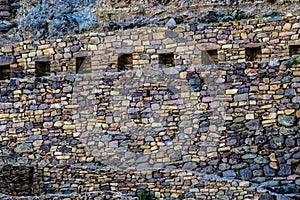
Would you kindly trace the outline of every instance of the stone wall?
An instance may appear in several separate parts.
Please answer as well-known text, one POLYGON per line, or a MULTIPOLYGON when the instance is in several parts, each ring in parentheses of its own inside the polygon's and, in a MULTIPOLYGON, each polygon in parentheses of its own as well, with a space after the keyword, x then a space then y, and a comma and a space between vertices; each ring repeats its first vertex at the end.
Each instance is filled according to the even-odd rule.
MULTIPOLYGON (((133 197, 135 192, 144 189, 149 189, 158 197, 167 199, 186 198, 207 199, 217 195, 234 199, 257 199, 260 194, 269 193, 264 188, 277 193, 299 193, 300 178, 299 147, 299 120, 300 116, 299 105, 299 65, 297 59, 289 59, 290 55, 288 45, 298 44, 298 18, 288 18, 281 21, 268 22, 268 20, 240 22, 231 28, 233 24, 213 27, 190 27, 179 27, 174 30, 161 29, 137 30, 126 31, 122 33, 92 34, 52 41, 27 41, 9 46, 2 47, 2 65, 11 67, 13 77, 21 77, 1 81, 0 118, 1 165, 34 166, 34 173, 31 193, 36 195, 56 193, 68 195, 73 192, 90 192, 102 190, 121 192, 133 197), (257 47, 262 45, 261 61, 245 62, 245 47, 257 47), (37 64, 44 66, 50 64, 50 71, 44 73, 48 76, 35 77, 37 64), (203 50, 217 50, 219 65, 213 65, 214 61, 209 58, 209 52, 203 50), (121 62, 125 64, 128 70, 121 71, 119 59, 123 54, 133 58, 121 62), (166 57, 172 54, 174 62, 170 63, 166 57), (203 174, 207 175, 202 185, 203 174), (201 65, 205 61, 208 65, 201 65)), ((11 195, 22 194, 7 189, 7 184, 0 184, 1 192, 11 195)), ((271 198, 266 195, 261 198, 271 198)), ((21 178, 18 182, 26 181, 21 178)))
POLYGON ((91 65, 93 71, 108 71, 116 68, 118 61, 118 57, 123 54, 132 54, 133 58, 133 67, 138 68, 146 64, 155 64, 159 63, 159 55, 169 53, 174 53, 175 65, 188 65, 205 63, 206 54, 203 55, 203 51, 211 52, 214 49, 217 54, 213 62, 241 62, 259 60, 266 61, 278 58, 283 58, 288 57, 299 52, 300 39, 299 38, 299 17, 288 17, 281 19, 281 17, 275 17, 256 20, 244 20, 213 25, 201 25, 179 26, 174 30, 170 30, 163 28, 157 28, 153 29, 145 28, 120 32, 94 33, 78 36, 70 36, 67 38, 47 41, 43 40, 39 41, 25 41, 9 46, 1 46, 1 65, 10 65, 12 73, 12 77, 31 77, 35 75, 35 62, 50 62, 51 69, 49 75, 60 75, 76 72, 76 57, 92 57, 91 65), (4 56, 10 58, 12 55, 11 61, 2 58, 4 56))

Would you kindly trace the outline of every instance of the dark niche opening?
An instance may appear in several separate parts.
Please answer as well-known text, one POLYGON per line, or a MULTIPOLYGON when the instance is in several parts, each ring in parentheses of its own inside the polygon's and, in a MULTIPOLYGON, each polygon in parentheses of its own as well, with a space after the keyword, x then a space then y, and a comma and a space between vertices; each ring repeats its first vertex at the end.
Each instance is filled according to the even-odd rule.
POLYGON ((165 65, 169 67, 171 67, 175 65, 174 58, 174 54, 172 53, 166 53, 162 54, 159 54, 159 63, 165 65))
POLYGON ((33 178, 34 168, 31 166, 22 166, 4 165, 0 170, 1 174, 0 175, 0 193, 1 193, 14 196, 25 196, 32 195, 33 178))
POLYGON ((36 77, 46 76, 50 76, 50 66, 51 62, 49 61, 36 61, 35 64, 35 73, 36 77))
POLYGON ((219 50, 216 49, 212 50, 202 51, 202 63, 203 65, 218 64, 218 51, 219 50))
POLYGON ((118 61, 118 70, 120 71, 129 70, 133 68, 133 58, 132 54, 123 54, 119 56, 118 61))
POLYGON ((289 54, 291 58, 293 55, 299 55, 300 53, 300 45, 290 45, 289 48, 289 54))
POLYGON ((10 65, 2 65, 4 66, 0 66, 0 80, 5 80, 10 79, 10 65))
POLYGON ((246 61, 260 61, 262 58, 262 54, 261 47, 252 47, 248 48, 245 48, 245 55, 246 61))
POLYGON ((76 74, 81 73, 85 73, 93 71, 91 69, 91 57, 87 56, 83 56, 85 57, 76 57, 76 74))

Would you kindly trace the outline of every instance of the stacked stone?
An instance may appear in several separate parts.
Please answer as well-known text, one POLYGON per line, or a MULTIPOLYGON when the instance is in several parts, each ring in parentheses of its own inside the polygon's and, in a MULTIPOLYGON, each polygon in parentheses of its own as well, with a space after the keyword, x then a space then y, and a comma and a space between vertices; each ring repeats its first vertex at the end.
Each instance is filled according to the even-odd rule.
POLYGON ((27 195, 25 196, 32 195, 33 175, 34 170, 33 167, 28 166, 18 166, 6 165, 1 168, 0 182, 0 192, 6 194, 14 196, 19 195, 17 196, 27 195))
MULTIPOLYGON (((299 75, 299 65, 297 60, 276 59, 271 61, 230 63, 222 63, 218 66, 212 65, 201 66, 201 48, 212 48, 217 47, 200 39, 200 44, 196 44, 192 37, 194 32, 177 32, 163 29, 145 31, 127 31, 121 34, 109 33, 101 36, 92 34, 84 38, 49 41, 25 41, 10 48, 5 47, 7 53, 14 53, 17 59, 15 66, 24 66, 25 73, 30 77, 35 74, 34 62, 47 62, 53 58, 51 72, 55 76, 13 79, 1 82, 0 129, 1 154, 11 158, 1 161, 1 167, 10 164, 37 166, 33 187, 37 194, 58 193, 67 195, 74 192, 90 192, 102 190, 123 191, 129 195, 143 189, 152 189, 157 197, 166 198, 191 198, 208 199, 212 196, 230 196, 237 199, 254 198, 254 194, 260 192, 248 185, 252 182, 276 192, 287 193, 298 193, 300 184, 299 149, 299 75), (120 54, 132 54, 132 69, 124 72, 118 72, 117 62, 120 54), (92 73, 82 73, 86 70, 76 69, 76 56, 93 56, 90 66, 92 73), (160 55, 174 53, 174 67, 159 63, 160 55), (225 181, 211 178, 204 180, 196 174, 189 174, 188 170, 225 177, 225 181), (109 168, 102 172, 90 164, 109 168), (72 169, 71 164, 79 164, 82 168, 72 169), (203 188, 197 186, 201 181, 205 182, 203 188), (157 173, 152 172, 157 169, 166 169, 157 173), (247 181, 241 183, 233 179, 239 179, 247 181), (78 70, 77 75, 68 73, 78 70)), ((241 46, 227 43, 222 46, 233 45, 237 53, 241 46)), ((23 194, 19 183, 20 193, 7 189, 12 194, 23 194)), ((288 38, 292 44, 299 41, 288 38)), ((273 22, 281 30, 279 22, 273 22)), ((291 24, 291 31, 294 27, 297 23, 291 24)), ((279 44, 285 44, 283 39, 279 44)), ((241 40, 227 40, 236 42, 241 40)), ((209 29, 203 31, 209 33, 209 29)))
MULTIPOLYGON (((54 183, 45 185, 39 190, 47 190, 49 194, 41 195, 34 189, 34 194, 40 196, 34 198, 41 199, 48 197, 63 199, 80 199, 96 197, 100 198, 123 199, 133 199, 136 194, 146 191, 150 191, 151 195, 157 198, 168 199, 211 199, 215 198, 246 199, 256 199, 260 197, 275 197, 275 195, 269 195, 265 189, 256 187, 248 181, 242 181, 230 180, 215 176, 206 175, 182 170, 159 170, 139 172, 131 172, 117 171, 95 167, 66 166, 56 166, 56 176, 61 178, 54 183), (65 183, 66 177, 72 177, 72 183, 65 183)), ((26 197, 14 197, 14 199, 26 199, 26 197)))

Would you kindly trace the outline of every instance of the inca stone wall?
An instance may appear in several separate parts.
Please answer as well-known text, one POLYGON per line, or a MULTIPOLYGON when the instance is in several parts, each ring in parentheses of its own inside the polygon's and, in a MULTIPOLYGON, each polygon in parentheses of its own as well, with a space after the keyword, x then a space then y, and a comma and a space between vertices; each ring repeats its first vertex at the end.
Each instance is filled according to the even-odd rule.
POLYGON ((157 197, 165 199, 224 199, 275 199, 286 198, 298 194, 300 185, 299 140, 299 66, 297 57, 289 58, 293 54, 297 54, 299 41, 299 18, 248 20, 215 26, 200 26, 178 27, 174 30, 164 29, 145 29, 103 34, 92 34, 50 41, 28 41, 1 48, 1 67, 10 67, 12 79, 1 81, 1 95, 0 132, 2 168, 0 191, 8 195, 47 195, 54 194, 82 196, 114 198, 129 197, 144 189, 149 189, 157 197), (16 174, 24 174, 24 178, 11 178, 16 174), (43 71, 46 67, 50 66, 49 71, 43 71), (30 190, 23 185, 30 185, 30 190))

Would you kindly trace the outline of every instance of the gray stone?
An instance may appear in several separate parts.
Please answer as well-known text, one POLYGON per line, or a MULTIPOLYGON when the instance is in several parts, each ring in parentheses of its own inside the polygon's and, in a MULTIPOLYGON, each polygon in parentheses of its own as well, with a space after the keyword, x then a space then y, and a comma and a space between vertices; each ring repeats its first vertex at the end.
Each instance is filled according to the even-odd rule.
POLYGON ((286 176, 291 175, 291 166, 286 164, 280 164, 278 174, 280 176, 286 176))
POLYGON ((192 122, 190 121, 182 121, 180 122, 179 122, 178 126, 181 127, 192 127, 192 122))
POLYGON ((234 100, 235 102, 244 101, 248 101, 249 97, 248 93, 243 93, 245 94, 239 94, 234 96, 234 100))
POLYGON ((287 146, 292 147, 296 145, 296 141, 294 137, 287 137, 285 140, 286 147, 287 146))
POLYGON ((300 159, 300 152, 295 152, 297 153, 293 154, 293 158, 296 159, 300 159))
POLYGON ((63 88, 63 92, 66 93, 68 93, 72 91, 73 87, 71 86, 67 86, 63 88))
POLYGON ((274 16, 276 17, 272 17, 268 18, 268 22, 274 22, 282 20, 281 19, 281 17, 279 16, 274 16))
POLYGON ((74 82, 75 78, 75 76, 71 74, 67 74, 65 77, 65 79, 71 82, 74 82))
POLYGON ((284 146, 284 136, 281 136, 277 137, 273 137, 270 141, 270 147, 275 149, 280 148, 284 146))
MULTIPOLYGON (((166 32, 166 37, 173 38, 174 38, 178 37, 178 33, 176 31, 168 30, 166 32)), ((176 24, 175 23, 175 25, 176 25, 176 24)))
POLYGON ((238 164, 234 165, 233 164, 232 169, 241 169, 247 166, 247 164, 245 163, 240 163, 238 164))
POLYGON ((265 176, 271 177, 269 176, 275 176, 276 172, 275 170, 271 168, 267 165, 263 167, 265 168, 263 169, 265 176))
POLYGON ((14 148, 14 151, 17 153, 26 153, 33 152, 33 147, 31 143, 23 143, 18 145, 14 148))
POLYGON ((276 196, 269 194, 261 194, 259 198, 259 200, 276 200, 276 196))
POLYGON ((300 96, 296 96, 292 98, 292 102, 295 103, 300 103, 300 96))
POLYGON ((112 135, 106 134, 101 136, 101 141, 111 141, 112 139, 112 135))
POLYGON ((7 125, 0 125, 0 130, 1 132, 6 131, 7 125))
POLYGON ((155 139, 151 136, 147 136, 145 139, 146 142, 153 142, 154 140, 155 139))
POLYGON ((135 153, 127 151, 126 153, 125 151, 125 159, 128 159, 133 158, 137 155, 135 153))
POLYGON ((150 157, 149 155, 143 155, 145 156, 140 156, 136 161, 136 163, 143 163, 148 162, 148 161, 150 157))
POLYGON ((16 58, 13 56, 0 56, 0 66, 10 65, 11 64, 16 62, 16 58))
POLYGON ((137 165, 137 170, 142 170, 149 169, 152 167, 148 164, 150 163, 142 163, 137 165))
POLYGON ((33 57, 32 61, 33 59, 33 61, 44 62, 52 61, 53 60, 53 56, 51 55, 47 55, 49 56, 43 56, 33 57))
POLYGON ((197 166, 198 165, 194 162, 188 162, 184 164, 182 168, 182 169, 187 170, 192 170, 196 168, 197 166))
POLYGON ((245 126, 250 130, 255 130, 259 129, 260 126, 261 128, 261 121, 258 119, 254 119, 256 120, 251 120, 245 123, 245 126))
POLYGON ((287 90, 286 88, 284 95, 287 96, 292 96, 296 95, 296 90, 293 88, 288 88, 287 90))
POLYGON ((278 118, 278 123, 286 127, 288 127, 293 126, 296 121, 295 116, 279 115, 278 118))
POLYGON ((242 159, 253 159, 257 157, 257 155, 255 154, 246 154, 242 156, 242 159))
POLYGON ((280 59, 273 59, 275 60, 271 60, 269 63, 269 66, 273 67, 280 66, 280 59))
POLYGON ((232 170, 229 170, 225 171, 221 174, 223 174, 223 177, 230 178, 235 178, 236 177, 236 173, 232 170))
POLYGON ((241 169, 240 171, 240 175, 243 180, 250 180, 252 177, 252 171, 250 169, 246 168, 247 169, 241 169))
POLYGON ((30 10, 26 17, 20 22, 19 31, 23 38, 28 38, 34 36, 37 38, 42 38, 49 37, 54 38, 59 36, 63 36, 72 35, 79 31, 88 30, 94 28, 97 24, 97 20, 90 5, 94 4, 95 0, 79 1, 75 0, 75 1, 68 0, 62 1, 54 0, 53 3, 48 3, 48 1, 43 1, 30 10))
POLYGON ((11 103, 0 103, 0 108, 1 110, 8 109, 13 107, 13 104, 11 103))
POLYGON ((165 27, 169 28, 173 28, 177 26, 175 25, 177 25, 175 20, 173 19, 175 18, 173 18, 169 19, 169 20, 165 25, 165 27))
POLYGON ((82 48, 80 46, 73 46, 70 48, 71 52, 74 52, 72 53, 77 52, 82 48))
POLYGON ((222 171, 228 170, 230 167, 230 165, 226 163, 222 163, 219 165, 219 169, 222 171))

